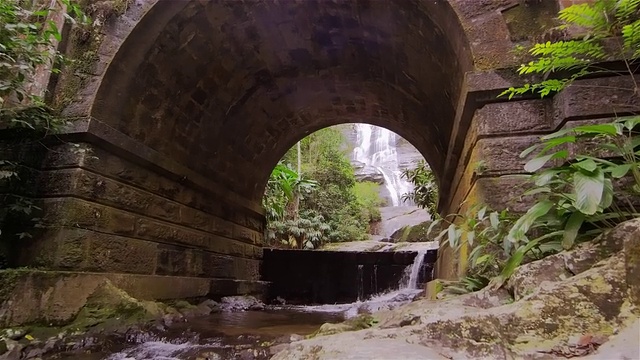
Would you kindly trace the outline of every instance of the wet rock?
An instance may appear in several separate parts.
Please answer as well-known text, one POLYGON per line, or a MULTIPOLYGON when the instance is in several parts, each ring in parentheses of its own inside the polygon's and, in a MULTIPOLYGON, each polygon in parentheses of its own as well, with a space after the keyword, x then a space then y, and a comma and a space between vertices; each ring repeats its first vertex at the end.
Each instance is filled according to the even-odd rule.
POLYGON ((230 296, 221 298, 221 303, 220 307, 222 311, 227 311, 232 312, 236 311, 259 310, 263 310, 265 306, 261 301, 252 296, 230 296))
POLYGON ((220 304, 214 300, 208 299, 198 305, 198 307, 204 306, 208 307, 211 311, 211 313, 215 313, 220 311, 220 304))
POLYGON ((351 162, 354 166, 354 173, 356 180, 361 182, 364 181, 373 182, 379 184, 384 184, 384 176, 379 170, 372 166, 369 166, 364 163, 356 161, 351 162))
POLYGON ((360 330, 369 328, 374 325, 377 321, 374 317, 369 314, 362 314, 341 323, 326 323, 321 326, 311 337, 319 336, 323 336, 335 334, 352 331, 360 330))
POLYGON ((515 300, 505 288, 495 289, 485 288, 467 295, 460 296, 457 300, 464 306, 476 307, 486 309, 511 303, 515 300))
POLYGON ((3 354, 0 350, 0 360, 20 360, 22 356, 22 352, 24 345, 14 340, 6 339, 0 342, 4 343, 5 352, 3 354))
POLYGON ((0 338, 7 338, 11 340, 18 340, 22 338, 28 333, 28 329, 22 328, 8 328, 10 329, 6 329, 0 333, 0 338))
POLYGON ((277 354, 290 348, 290 344, 286 343, 283 344, 280 344, 272 346, 269 349, 269 354, 272 355, 272 356, 277 354))
POLYGON ((518 268, 507 282, 506 286, 513 294, 514 299, 518 300, 532 293, 542 281, 558 281, 566 279, 574 275, 566 269, 564 256, 557 254, 548 257, 541 260, 526 264, 518 268))
POLYGON ((196 358, 196 360, 221 360, 223 359, 222 356, 214 352, 206 352, 199 354, 196 358))
POLYGON ((532 292, 542 281, 559 281, 584 272, 599 262, 609 257, 613 254, 623 249, 624 241, 635 239, 640 231, 640 219, 634 219, 623 223, 613 229, 609 230, 592 241, 580 244, 574 249, 549 256, 541 260, 532 262, 519 267, 506 284, 506 288, 513 293, 514 298, 518 300, 532 292))
POLYGON ((185 301, 179 301, 174 305, 180 314, 185 318, 192 318, 206 316, 212 313, 212 306, 217 308, 217 302, 210 300, 212 301, 203 302, 196 306, 189 303, 185 301))
POLYGON ((373 357, 382 358, 385 350, 379 346, 384 343, 395 350, 390 358, 437 359, 442 357, 460 359, 487 359, 554 358, 560 356, 586 355, 592 353, 604 342, 600 350, 608 349, 599 358, 594 354, 594 359, 610 359, 638 358, 637 329, 624 332, 632 337, 616 345, 616 349, 627 348, 617 352, 607 348, 606 339, 615 339, 617 329, 628 329, 638 325, 638 311, 632 302, 631 286, 639 278, 634 271, 637 258, 629 253, 636 249, 640 223, 630 225, 625 223, 590 246, 581 246, 572 252, 559 253, 552 258, 533 262, 518 271, 533 277, 531 282, 520 279, 510 285, 518 291, 519 300, 511 300, 503 293, 487 291, 439 300, 420 299, 394 310, 375 313, 379 323, 359 331, 348 331, 347 324, 333 324, 318 332, 315 337, 294 343, 274 356, 274 360, 311 358, 318 359, 349 358, 355 356, 365 358, 369 350, 376 349, 373 357), (616 253, 614 245, 599 252, 590 247, 621 242, 629 246, 616 253), (574 275, 565 265, 565 259, 577 259, 572 269, 582 272, 574 275), (613 234, 618 238, 613 243, 604 238, 613 234), (543 276, 544 281, 535 281, 535 276, 543 276), (423 355, 433 351, 437 354, 430 357, 423 355), (371 344, 366 349, 362 344, 371 344))
POLYGON ((626 279, 630 300, 636 307, 640 307, 640 225, 634 224, 635 228, 628 228, 627 232, 624 236, 623 244, 625 257, 625 265, 626 279))

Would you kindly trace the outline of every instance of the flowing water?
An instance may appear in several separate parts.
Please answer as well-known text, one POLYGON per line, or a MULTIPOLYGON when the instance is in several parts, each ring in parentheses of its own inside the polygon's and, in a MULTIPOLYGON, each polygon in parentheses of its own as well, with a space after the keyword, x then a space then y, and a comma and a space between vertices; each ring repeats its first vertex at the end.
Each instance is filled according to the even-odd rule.
POLYGON ((268 349, 271 344, 291 342, 293 333, 297 336, 311 334, 326 322, 339 322, 354 316, 363 311, 368 313, 387 308, 393 308, 409 302, 421 291, 418 287, 419 276, 427 249, 419 251, 412 265, 407 266, 398 289, 350 304, 289 307, 269 307, 263 311, 222 312, 192 319, 187 322, 176 322, 158 333, 146 332, 127 336, 125 340, 107 341, 105 346, 91 353, 73 353, 56 355, 55 359, 100 360, 196 360, 241 359, 268 359, 270 355, 268 349))
MULTIPOLYGON (((355 160, 360 162, 375 169, 383 175, 385 186, 390 195, 393 206, 400 206, 402 202, 402 195, 409 192, 413 189, 412 185, 401 177, 401 171, 398 165, 398 159, 396 147, 397 135, 387 129, 367 124, 357 123, 355 127, 357 135, 357 145, 352 153, 355 160)), ((404 205, 412 205, 412 202, 404 202, 404 205)))
POLYGON ((413 263, 405 268, 403 275, 400 281, 398 289, 379 294, 365 300, 359 300, 354 303, 346 304, 331 304, 312 306, 306 306, 296 307, 296 309, 309 312, 320 312, 336 314, 340 314, 345 318, 351 318, 361 313, 370 313, 386 309, 391 309, 410 302, 423 290, 419 286, 420 275, 424 262, 425 256, 430 247, 419 249, 413 263))
POLYGON ((187 322, 178 322, 173 324, 166 330, 156 335, 148 333, 127 337, 127 342, 110 342, 102 349, 88 354, 71 353, 55 358, 85 360, 175 360, 254 359, 268 359, 268 346, 273 343, 282 342, 289 342, 292 334, 307 335, 317 330, 324 322, 338 322, 345 319, 341 314, 305 312, 293 309, 268 309, 263 311, 222 312, 192 319, 187 322), (284 341, 277 340, 285 337, 284 341))

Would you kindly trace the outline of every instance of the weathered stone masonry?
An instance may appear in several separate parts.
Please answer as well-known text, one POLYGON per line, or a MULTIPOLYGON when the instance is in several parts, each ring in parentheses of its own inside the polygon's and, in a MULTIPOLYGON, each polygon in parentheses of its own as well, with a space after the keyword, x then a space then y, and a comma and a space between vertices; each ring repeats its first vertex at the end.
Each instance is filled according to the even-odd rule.
MULTIPOLYGON (((517 155, 543 133, 565 126, 567 122, 608 118, 614 113, 600 110, 606 99, 602 93, 585 93, 573 88, 549 100, 527 99, 509 102, 495 97, 504 89, 521 81, 512 70, 521 60, 510 51, 525 33, 544 31, 557 7, 540 9, 517 0, 297 1, 140 1, 119 18, 109 20, 102 30, 95 63, 79 75, 83 84, 64 114, 79 119, 63 138, 80 144, 80 149, 62 144, 45 156, 37 196, 46 198, 45 220, 54 226, 23 251, 22 262, 64 270, 154 275, 159 283, 167 274, 200 284, 210 280, 210 286, 192 291, 194 297, 223 292, 259 292, 259 273, 264 218, 260 202, 269 173, 281 156, 302 137, 328 125, 351 122, 366 122, 388 128, 410 141, 425 157, 435 171, 442 190, 441 212, 456 212, 464 201, 485 201, 496 207, 509 205, 516 183, 506 175, 522 172, 522 162, 517 155), (527 27, 514 26, 525 20, 527 27)), ((441 251, 437 275, 449 278, 464 270, 452 253, 441 251)), ((625 81, 619 78, 587 81, 625 81)), ((63 80, 55 92, 65 91, 63 80)))

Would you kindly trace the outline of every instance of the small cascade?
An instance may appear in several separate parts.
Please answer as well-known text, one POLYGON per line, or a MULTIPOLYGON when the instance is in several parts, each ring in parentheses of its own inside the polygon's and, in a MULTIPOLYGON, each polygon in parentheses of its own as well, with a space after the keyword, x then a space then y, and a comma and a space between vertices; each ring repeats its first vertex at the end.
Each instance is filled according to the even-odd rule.
POLYGON ((377 269, 377 265, 374 264, 373 267, 372 288, 375 294, 376 293, 378 292, 378 288, 377 269))
POLYGON ((412 265, 408 266, 405 270, 402 278, 400 284, 400 289, 417 289, 421 270, 422 269, 426 253, 427 253, 428 249, 420 249, 417 254, 412 265))
MULTIPOLYGON (((346 318, 352 318, 362 312, 370 313, 384 309, 391 309, 410 302, 419 294, 423 291, 419 286, 419 282, 426 255, 429 250, 434 250, 433 246, 427 246, 423 248, 419 248, 412 264, 407 266, 399 283, 398 289, 378 294, 369 298, 365 299, 362 292, 363 265, 358 265, 358 298, 355 303, 345 304, 306 306, 299 308, 305 311, 310 311, 340 313, 346 318)), ((376 266, 374 264, 374 278, 370 281, 377 282, 376 266)), ((374 288, 377 290, 377 283, 374 288)))
POLYGON ((358 294, 357 301, 360 302, 364 296, 364 266, 362 265, 358 265, 358 277, 357 275, 358 281, 358 285, 357 283, 358 289, 358 294))
MULTIPOLYGON (((378 127, 372 125, 359 123, 355 125, 357 136, 357 145, 352 153, 355 160, 373 168, 382 174, 384 179, 384 185, 387 189, 390 195, 393 206, 400 206, 402 202, 402 195, 412 190, 412 185, 401 177, 401 170, 399 170, 396 146, 396 134, 384 128, 378 127)), ((413 205, 409 201, 401 205, 413 205)))

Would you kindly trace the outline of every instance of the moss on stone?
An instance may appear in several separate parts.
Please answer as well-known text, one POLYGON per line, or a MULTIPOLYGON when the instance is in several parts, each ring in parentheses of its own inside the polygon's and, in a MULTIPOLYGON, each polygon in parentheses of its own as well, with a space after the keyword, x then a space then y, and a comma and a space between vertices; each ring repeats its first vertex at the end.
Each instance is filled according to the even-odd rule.
POLYGON ((78 93, 87 83, 87 79, 95 72, 95 67, 100 59, 98 51, 103 41, 104 37, 102 30, 105 22, 113 18, 123 15, 133 2, 133 0, 121 0, 95 1, 85 0, 80 2, 81 7, 94 21, 92 25, 83 25, 74 27, 71 32, 69 45, 67 53, 68 61, 62 70, 53 100, 54 108, 60 111, 75 101, 78 93))
POLYGON ((419 242, 430 241, 430 237, 432 238, 434 234, 438 234, 438 229, 433 229, 429 237, 427 233, 432 221, 428 220, 413 226, 406 226, 402 228, 397 231, 392 235, 392 239, 396 242, 419 242))
POLYGON ((349 319, 344 322, 340 323, 326 323, 321 326, 317 331, 307 337, 310 338, 314 338, 312 337, 331 335, 349 331, 354 331, 366 329, 370 328, 375 325, 377 321, 374 317, 369 314, 362 314, 350 319, 349 319))
POLYGON ((9 299, 10 295, 11 295, 18 284, 20 280, 36 271, 40 273, 47 273, 46 271, 36 270, 28 268, 18 268, 12 269, 0 270, 0 305, 9 299))

